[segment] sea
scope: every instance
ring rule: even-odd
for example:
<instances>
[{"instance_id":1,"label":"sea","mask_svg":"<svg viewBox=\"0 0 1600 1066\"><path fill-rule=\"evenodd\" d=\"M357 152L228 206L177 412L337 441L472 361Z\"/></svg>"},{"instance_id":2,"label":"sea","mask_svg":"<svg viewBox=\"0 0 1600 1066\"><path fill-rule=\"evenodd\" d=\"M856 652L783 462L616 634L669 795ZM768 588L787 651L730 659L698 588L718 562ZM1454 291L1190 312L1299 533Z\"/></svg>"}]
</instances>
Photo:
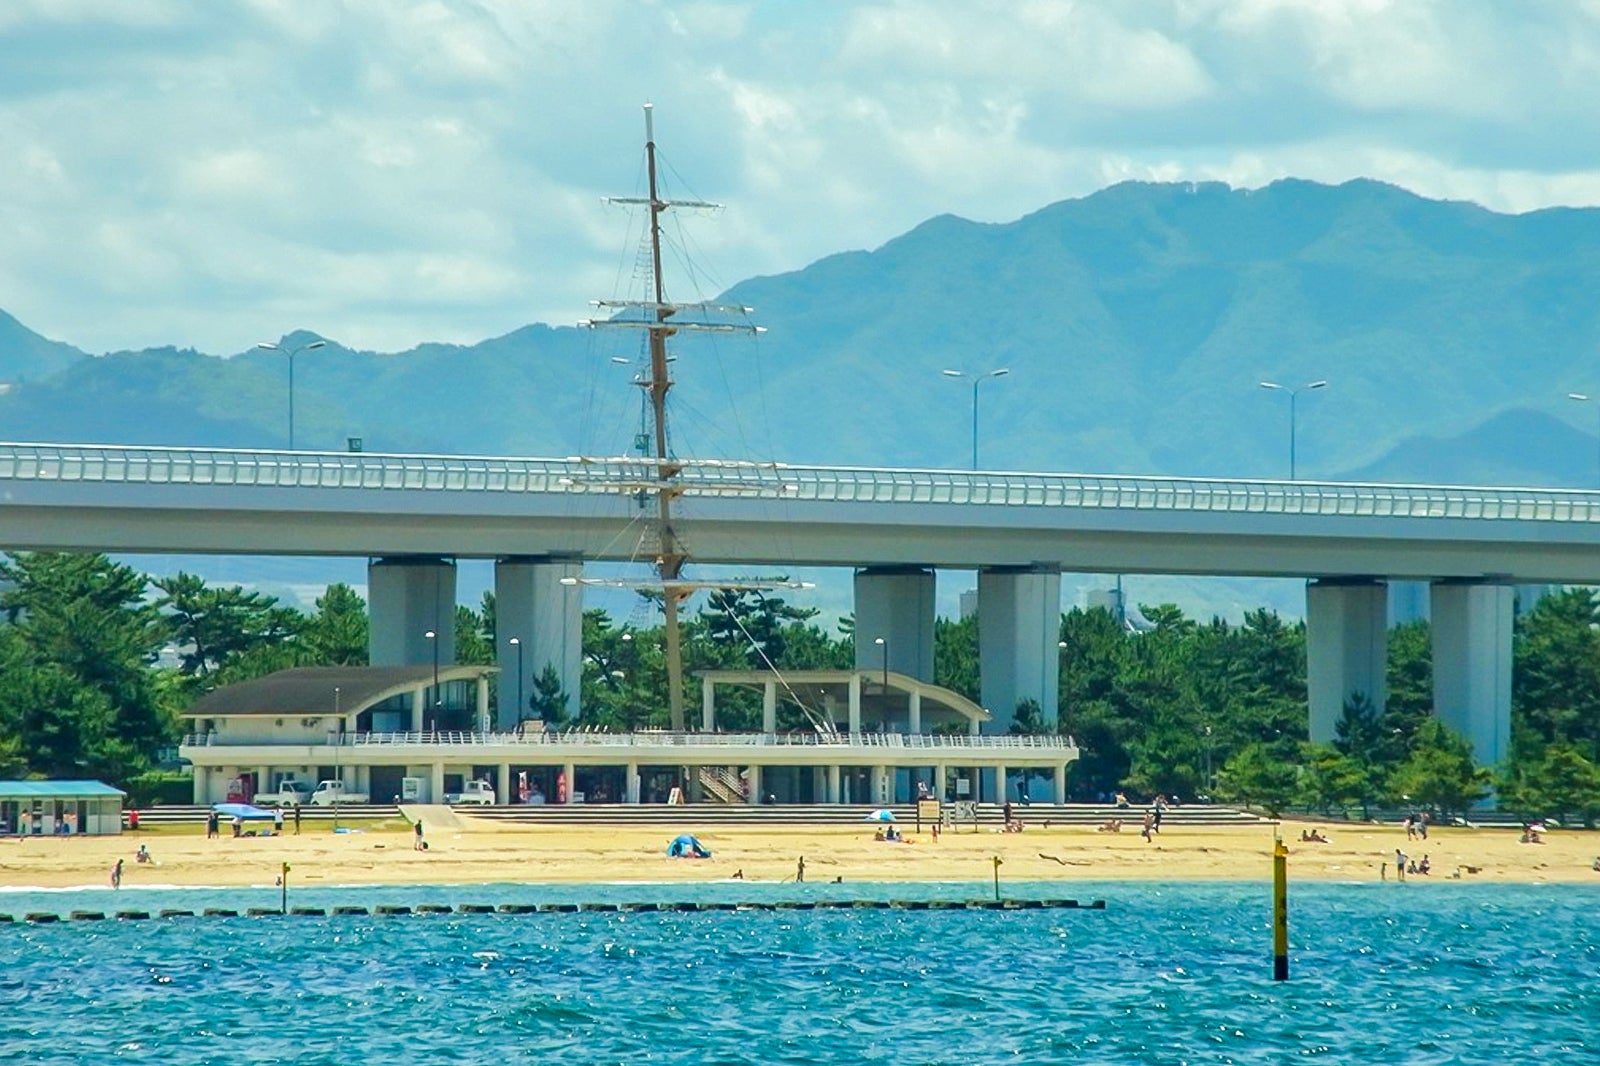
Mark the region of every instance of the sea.
<instances>
[{"instance_id":1,"label":"sea","mask_svg":"<svg viewBox=\"0 0 1600 1066\"><path fill-rule=\"evenodd\" d=\"M204 917L0 924L0 1062L8 1064L490 1064L1053 1063L1222 1064L1523 1063L1587 1066L1600 1062L1600 874L1595 885L1525 886L1460 882L1291 885L1289 980L1272 980L1270 886L1264 883L1001 883L1007 897L1104 899L1105 909L863 909ZM733 884L680 885L292 888L289 907L499 904L993 898L994 884ZM278 907L280 889L0 891L0 915L48 912Z\"/></svg>"}]
</instances>

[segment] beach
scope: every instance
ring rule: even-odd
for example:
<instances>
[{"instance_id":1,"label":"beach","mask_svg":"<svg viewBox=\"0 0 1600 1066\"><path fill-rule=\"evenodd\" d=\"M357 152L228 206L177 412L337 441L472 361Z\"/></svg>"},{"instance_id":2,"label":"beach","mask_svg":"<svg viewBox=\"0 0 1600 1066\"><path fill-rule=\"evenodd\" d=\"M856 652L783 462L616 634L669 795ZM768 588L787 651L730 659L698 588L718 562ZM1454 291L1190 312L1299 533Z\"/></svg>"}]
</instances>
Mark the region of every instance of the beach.
<instances>
[{"instance_id":1,"label":"beach","mask_svg":"<svg viewBox=\"0 0 1600 1066\"><path fill-rule=\"evenodd\" d=\"M778 882L795 880L802 856L807 882L988 882L998 856L1002 881L1228 881L1268 879L1275 830L1288 843L1291 880L1374 882L1394 878L1395 850L1430 859L1432 874L1409 876L1409 882L1600 883L1592 864L1600 850L1600 833L1556 830L1540 844L1520 844L1517 829L1432 828L1428 840L1409 840L1400 826L1309 822L1218 827L1170 827L1147 844L1135 828L1107 834L1086 826L1029 826L1021 833L946 831L939 837L903 824L909 843L877 842L872 826L697 826L690 810L676 831L692 833L713 853L711 859L670 859L665 852L675 832L647 825L518 826L449 813L425 823L426 850L417 850L411 826L401 818L355 823L339 834L323 826L281 836L206 838L201 825L151 827L114 837L0 837L0 889L104 887L114 862L123 860L122 887L272 885L286 862L294 885L694 882L728 881ZM1317 826L1330 840L1326 844L1300 842L1301 831ZM152 862L134 861L140 844L147 846Z\"/></svg>"}]
</instances>

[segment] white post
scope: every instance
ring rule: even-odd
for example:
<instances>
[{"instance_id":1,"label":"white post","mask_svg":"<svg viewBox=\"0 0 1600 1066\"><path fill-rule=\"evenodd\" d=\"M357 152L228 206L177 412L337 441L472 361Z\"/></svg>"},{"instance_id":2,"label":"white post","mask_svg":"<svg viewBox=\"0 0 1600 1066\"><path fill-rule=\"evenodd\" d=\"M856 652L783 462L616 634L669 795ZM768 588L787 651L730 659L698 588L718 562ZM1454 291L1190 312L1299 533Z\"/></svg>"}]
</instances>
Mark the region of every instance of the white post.
<instances>
[{"instance_id":1,"label":"white post","mask_svg":"<svg viewBox=\"0 0 1600 1066\"><path fill-rule=\"evenodd\" d=\"M1067 803L1067 764L1059 763L1054 767L1055 789L1055 801L1059 804Z\"/></svg>"},{"instance_id":2,"label":"white post","mask_svg":"<svg viewBox=\"0 0 1600 1066\"><path fill-rule=\"evenodd\" d=\"M640 783L638 762L629 761L625 767L625 780L626 802L635 805L640 804Z\"/></svg>"},{"instance_id":3,"label":"white post","mask_svg":"<svg viewBox=\"0 0 1600 1066\"><path fill-rule=\"evenodd\" d=\"M702 727L704 731L712 733L715 729L715 723L714 686L711 677L702 677Z\"/></svg>"},{"instance_id":4,"label":"white post","mask_svg":"<svg viewBox=\"0 0 1600 1066\"><path fill-rule=\"evenodd\" d=\"M762 766L753 764L747 767L746 775L747 791L747 805L759 805L762 801L763 792L762 775Z\"/></svg>"},{"instance_id":5,"label":"white post","mask_svg":"<svg viewBox=\"0 0 1600 1066\"><path fill-rule=\"evenodd\" d=\"M848 724L848 733L857 734L861 732L861 709L862 679L859 671L851 674L849 683Z\"/></svg>"},{"instance_id":6,"label":"white post","mask_svg":"<svg viewBox=\"0 0 1600 1066\"><path fill-rule=\"evenodd\" d=\"M431 778L430 782L431 792L428 802L432 804L442 804L444 800L445 789L444 784L444 765L442 761L434 761L431 766Z\"/></svg>"},{"instance_id":7,"label":"white post","mask_svg":"<svg viewBox=\"0 0 1600 1066\"><path fill-rule=\"evenodd\" d=\"M511 782L510 763L499 763L497 770L496 798L497 804L509 804L514 802L511 791Z\"/></svg>"},{"instance_id":8,"label":"white post","mask_svg":"<svg viewBox=\"0 0 1600 1066\"><path fill-rule=\"evenodd\" d=\"M944 801L945 796L945 790L947 786L947 766L942 762L935 765L935 778L933 786L934 798Z\"/></svg>"},{"instance_id":9,"label":"white post","mask_svg":"<svg viewBox=\"0 0 1600 1066\"><path fill-rule=\"evenodd\" d=\"M914 689L909 694L909 708L908 733L915 735L922 733L921 708L921 692Z\"/></svg>"},{"instance_id":10,"label":"white post","mask_svg":"<svg viewBox=\"0 0 1600 1066\"><path fill-rule=\"evenodd\" d=\"M565 802L570 803L576 788L575 773L575 764L569 761L563 765L564 778L566 783L566 797Z\"/></svg>"},{"instance_id":11,"label":"white post","mask_svg":"<svg viewBox=\"0 0 1600 1066\"><path fill-rule=\"evenodd\" d=\"M480 731L486 733L490 731L489 708L489 689L487 677L479 677L475 684L477 727Z\"/></svg>"},{"instance_id":12,"label":"white post","mask_svg":"<svg viewBox=\"0 0 1600 1066\"><path fill-rule=\"evenodd\" d=\"M769 680L764 683L763 698L763 732L767 734L776 734L776 696L777 690L775 681Z\"/></svg>"},{"instance_id":13,"label":"white post","mask_svg":"<svg viewBox=\"0 0 1600 1066\"><path fill-rule=\"evenodd\" d=\"M827 767L827 789L826 802L832 804L840 804L841 778L840 767L835 764Z\"/></svg>"}]
</instances>

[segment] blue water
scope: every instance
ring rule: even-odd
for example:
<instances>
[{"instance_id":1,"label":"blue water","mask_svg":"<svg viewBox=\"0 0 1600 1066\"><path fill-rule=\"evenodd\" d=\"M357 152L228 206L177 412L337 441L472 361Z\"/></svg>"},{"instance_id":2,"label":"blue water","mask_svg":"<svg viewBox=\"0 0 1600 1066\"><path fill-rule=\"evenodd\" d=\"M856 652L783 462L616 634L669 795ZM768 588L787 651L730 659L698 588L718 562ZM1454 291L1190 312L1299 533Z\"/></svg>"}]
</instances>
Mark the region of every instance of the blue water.
<instances>
[{"instance_id":1,"label":"blue water","mask_svg":"<svg viewBox=\"0 0 1600 1066\"><path fill-rule=\"evenodd\" d=\"M1006 887L1009 893L1106 898L1106 911L779 911L191 919L0 926L0 1062L216 1064L651 1063L1400 1063L1600 1063L1600 886L1296 885L1292 894L1292 980L1271 982L1268 894L1263 885L1070 884ZM291 905L793 898L799 895L973 898L990 886L697 886L562 888L505 885L485 888L308 889L291 893ZM276 906L276 890L0 893L0 912Z\"/></svg>"}]
</instances>

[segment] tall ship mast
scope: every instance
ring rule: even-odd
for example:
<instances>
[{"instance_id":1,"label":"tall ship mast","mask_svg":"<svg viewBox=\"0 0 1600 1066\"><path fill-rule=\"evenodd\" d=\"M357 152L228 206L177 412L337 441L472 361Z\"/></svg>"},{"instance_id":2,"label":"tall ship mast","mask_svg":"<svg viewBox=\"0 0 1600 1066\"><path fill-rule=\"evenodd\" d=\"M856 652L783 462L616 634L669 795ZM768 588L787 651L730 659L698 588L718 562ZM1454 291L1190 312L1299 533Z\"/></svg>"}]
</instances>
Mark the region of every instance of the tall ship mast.
<instances>
[{"instance_id":1,"label":"tall ship mast","mask_svg":"<svg viewBox=\"0 0 1600 1066\"><path fill-rule=\"evenodd\" d=\"M683 602L698 589L802 587L795 583L773 581L701 582L685 580L682 573L689 556L674 527L673 503L684 491L683 464L670 454L666 400L672 385L667 339L680 332L757 334L763 330L759 326L713 318L749 315L753 308L702 302L676 303L667 299L662 268L661 217L672 208L715 209L721 205L700 200L666 200L660 196L652 104L644 104L648 193L646 197L612 197L606 202L647 208L650 261L648 300L597 300L595 305L613 316L585 321L591 328L618 328L643 330L648 334L649 375L639 382L649 399L651 430L645 437L654 445L649 480L626 488L654 497L653 560L663 611L671 729L685 730L682 654L678 616ZM620 585L646 591L651 587L637 582L614 582L583 579L586 584Z\"/></svg>"}]
</instances>

